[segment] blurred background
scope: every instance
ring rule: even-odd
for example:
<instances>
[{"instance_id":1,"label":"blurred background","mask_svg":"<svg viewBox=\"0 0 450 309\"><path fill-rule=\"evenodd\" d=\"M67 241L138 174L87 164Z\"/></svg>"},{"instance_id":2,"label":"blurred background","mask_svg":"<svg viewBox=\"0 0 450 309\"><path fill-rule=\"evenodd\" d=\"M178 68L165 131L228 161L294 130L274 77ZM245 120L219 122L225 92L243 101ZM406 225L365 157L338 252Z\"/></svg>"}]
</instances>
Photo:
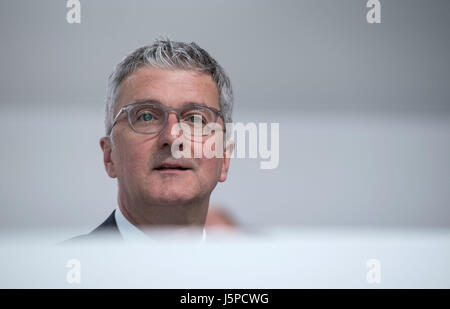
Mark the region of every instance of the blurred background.
<instances>
[{"instance_id":1,"label":"blurred background","mask_svg":"<svg viewBox=\"0 0 450 309\"><path fill-rule=\"evenodd\" d=\"M72 228L83 234L101 223L116 206L116 182L108 177L104 170L98 139L104 134L104 112L107 78L115 65L133 49L150 43L161 34L175 40L194 41L211 53L230 75L235 91L234 122L280 122L280 160L277 170L260 170L260 159L233 159L228 181L219 184L213 192L211 203L227 211L242 226L386 227L401 228L450 227L450 1L381 0L381 24L368 24L366 20L367 9L365 0L247 1L143 1L81 0L81 24L67 24L66 0L35 1L14 0L0 2L0 204L0 229L49 228Z\"/></svg>"}]
</instances>

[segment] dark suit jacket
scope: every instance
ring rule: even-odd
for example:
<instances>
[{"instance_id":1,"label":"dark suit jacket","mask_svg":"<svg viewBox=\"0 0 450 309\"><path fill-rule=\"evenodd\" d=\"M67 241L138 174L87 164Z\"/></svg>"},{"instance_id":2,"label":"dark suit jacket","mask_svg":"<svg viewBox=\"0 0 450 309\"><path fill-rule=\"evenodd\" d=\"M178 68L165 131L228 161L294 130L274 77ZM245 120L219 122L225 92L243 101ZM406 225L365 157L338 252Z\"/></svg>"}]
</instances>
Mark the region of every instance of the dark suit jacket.
<instances>
[{"instance_id":1,"label":"dark suit jacket","mask_svg":"<svg viewBox=\"0 0 450 309\"><path fill-rule=\"evenodd\" d=\"M87 234L77 236L69 239L63 242L62 244L75 244L84 241L94 240L105 236L109 238L114 240L123 241L123 239L117 226L115 218L115 209L108 217L105 221L89 233Z\"/></svg>"}]
</instances>

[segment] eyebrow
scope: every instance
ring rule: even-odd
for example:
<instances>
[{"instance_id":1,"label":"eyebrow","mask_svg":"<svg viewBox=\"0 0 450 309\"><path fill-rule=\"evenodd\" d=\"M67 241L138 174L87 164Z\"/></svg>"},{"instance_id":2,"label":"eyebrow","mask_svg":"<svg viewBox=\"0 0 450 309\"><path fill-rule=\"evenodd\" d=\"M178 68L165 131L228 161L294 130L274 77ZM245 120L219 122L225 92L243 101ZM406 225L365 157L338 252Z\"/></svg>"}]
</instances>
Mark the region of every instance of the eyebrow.
<instances>
[{"instance_id":1,"label":"eyebrow","mask_svg":"<svg viewBox=\"0 0 450 309\"><path fill-rule=\"evenodd\" d=\"M167 107L166 105L157 100L153 99L146 99L142 100L137 100L130 104L147 103L156 103ZM194 104L195 105L199 105L210 106L203 102L185 101L180 107L181 109L181 107Z\"/></svg>"}]
</instances>

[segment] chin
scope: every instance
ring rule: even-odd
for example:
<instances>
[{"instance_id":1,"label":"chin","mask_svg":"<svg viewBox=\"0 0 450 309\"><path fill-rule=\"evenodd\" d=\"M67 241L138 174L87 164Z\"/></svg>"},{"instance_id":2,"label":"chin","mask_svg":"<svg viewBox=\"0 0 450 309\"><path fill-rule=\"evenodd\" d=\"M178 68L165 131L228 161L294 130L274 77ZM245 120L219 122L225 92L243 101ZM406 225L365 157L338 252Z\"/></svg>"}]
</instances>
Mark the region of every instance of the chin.
<instances>
[{"instance_id":1,"label":"chin","mask_svg":"<svg viewBox=\"0 0 450 309\"><path fill-rule=\"evenodd\" d=\"M174 190L167 189L163 191L165 192L154 192L148 193L152 200L153 200L159 204L174 204L178 203L189 202L193 200L195 200L196 195L189 192L184 189L180 189Z\"/></svg>"}]
</instances>

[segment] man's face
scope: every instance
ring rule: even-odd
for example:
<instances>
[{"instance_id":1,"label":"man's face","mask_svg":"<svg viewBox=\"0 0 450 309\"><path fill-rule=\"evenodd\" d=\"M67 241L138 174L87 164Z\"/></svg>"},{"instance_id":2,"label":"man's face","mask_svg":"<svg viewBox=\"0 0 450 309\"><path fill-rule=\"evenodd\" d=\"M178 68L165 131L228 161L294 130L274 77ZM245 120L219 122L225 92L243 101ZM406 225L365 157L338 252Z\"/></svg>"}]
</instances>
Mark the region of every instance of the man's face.
<instances>
[{"instance_id":1,"label":"man's face","mask_svg":"<svg viewBox=\"0 0 450 309\"><path fill-rule=\"evenodd\" d=\"M101 145L104 152L104 160L106 169L110 177L118 178L119 188L129 200L142 204L164 205L190 203L208 198L218 181L222 182L226 180L230 158L187 158L175 159L171 154L172 143L181 136L172 133L172 127L178 124L175 113L170 113L165 128L159 133L147 135L134 132L130 127L127 121L126 113L122 113L113 130L114 146L108 138L101 138ZM147 66L141 68L125 78L119 86L115 114L124 106L135 102L154 101L171 108L179 108L189 103L195 103L207 105L220 110L218 90L211 76L196 71L159 69ZM188 168L187 170L162 170L156 169L162 162L177 162ZM192 152L194 147L201 147L201 142L190 143ZM224 125L220 119L220 126Z\"/></svg>"}]
</instances>

